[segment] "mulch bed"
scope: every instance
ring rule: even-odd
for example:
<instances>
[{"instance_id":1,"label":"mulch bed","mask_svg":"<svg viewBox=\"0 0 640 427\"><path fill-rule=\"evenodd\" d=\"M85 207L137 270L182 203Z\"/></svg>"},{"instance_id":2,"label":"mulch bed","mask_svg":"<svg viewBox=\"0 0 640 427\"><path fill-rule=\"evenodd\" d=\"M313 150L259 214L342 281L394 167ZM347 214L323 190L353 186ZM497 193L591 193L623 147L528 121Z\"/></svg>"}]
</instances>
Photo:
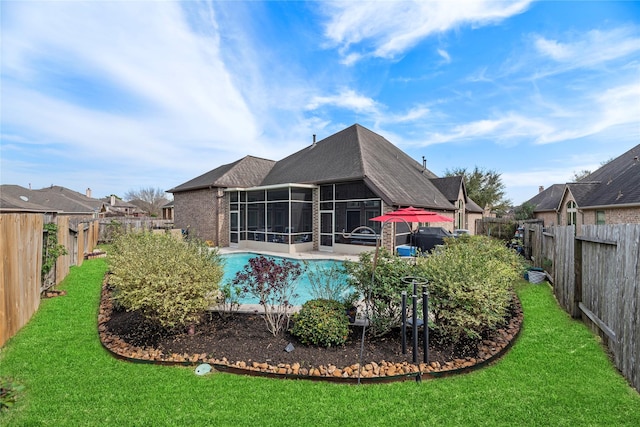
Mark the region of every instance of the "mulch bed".
<instances>
[{"instance_id":1,"label":"mulch bed","mask_svg":"<svg viewBox=\"0 0 640 427\"><path fill-rule=\"evenodd\" d=\"M402 354L400 328L381 338L373 338L367 335L364 344L362 360L362 369L358 372L360 358L362 326L351 326L347 342L343 346L324 348L304 345L287 332L274 336L268 331L263 317L258 313L243 314L239 313L223 316L216 312L207 313L196 327L193 336L183 329L167 331L145 320L140 313L112 309L109 286L104 284L99 321L99 330L102 342L105 347L120 357L151 362L192 364L209 363L219 367L229 367L235 370L257 371L288 376L345 378L364 377L387 377L421 373L442 374L447 372L468 370L481 363L486 363L507 349L519 332L523 314L518 301L514 295L515 306L507 325L479 342L467 342L456 345L447 344L436 335L430 332L428 364L423 363L422 344L422 332L419 336L417 363L413 363L411 332L408 328L406 354ZM291 343L295 349L289 352L284 349Z\"/></svg>"}]
</instances>

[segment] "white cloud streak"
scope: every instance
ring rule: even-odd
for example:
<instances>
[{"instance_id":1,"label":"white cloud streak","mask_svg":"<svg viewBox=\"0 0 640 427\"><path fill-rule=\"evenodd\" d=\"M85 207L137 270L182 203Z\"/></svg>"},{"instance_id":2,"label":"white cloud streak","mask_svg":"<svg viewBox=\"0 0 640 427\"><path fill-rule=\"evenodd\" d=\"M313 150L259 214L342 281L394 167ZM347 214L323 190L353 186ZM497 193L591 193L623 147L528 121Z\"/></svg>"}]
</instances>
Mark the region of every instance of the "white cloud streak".
<instances>
[{"instance_id":1,"label":"white cloud streak","mask_svg":"<svg viewBox=\"0 0 640 427\"><path fill-rule=\"evenodd\" d=\"M404 53L427 37L452 30L466 24L478 26L493 24L525 11L530 4L529 0L514 1L510 2L504 1L481 0L464 3L464 8L455 2L443 1L400 1L358 2L333 2L325 4L323 9L328 18L325 30L325 35L332 46L338 46L346 64L351 64L366 57L393 58Z\"/></svg>"}]
</instances>

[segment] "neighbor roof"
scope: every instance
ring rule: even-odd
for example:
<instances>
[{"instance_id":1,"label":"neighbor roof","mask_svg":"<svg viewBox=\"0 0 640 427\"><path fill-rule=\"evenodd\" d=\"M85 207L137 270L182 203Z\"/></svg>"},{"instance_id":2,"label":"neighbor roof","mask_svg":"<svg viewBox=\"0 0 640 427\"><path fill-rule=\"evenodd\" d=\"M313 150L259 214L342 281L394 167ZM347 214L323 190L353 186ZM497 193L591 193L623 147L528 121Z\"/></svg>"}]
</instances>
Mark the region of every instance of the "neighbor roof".
<instances>
[{"instance_id":1,"label":"neighbor roof","mask_svg":"<svg viewBox=\"0 0 640 427\"><path fill-rule=\"evenodd\" d=\"M591 182L598 182L598 185L591 190L586 197L583 203L578 203L582 208L589 207L619 205L630 205L628 204L640 205L640 144L620 156L612 160L578 182L580 183Z\"/></svg>"},{"instance_id":2,"label":"neighbor roof","mask_svg":"<svg viewBox=\"0 0 640 427\"><path fill-rule=\"evenodd\" d=\"M16 185L2 185L2 194L12 197L14 199L24 200L25 197L28 202L45 207L49 211L56 211L71 214L92 214L99 210L102 204L100 200L90 198L82 194L60 186L53 186L37 190L32 190Z\"/></svg>"},{"instance_id":3,"label":"neighbor roof","mask_svg":"<svg viewBox=\"0 0 640 427\"><path fill-rule=\"evenodd\" d=\"M22 212L45 213L57 212L57 210L46 207L29 201L29 200L24 191L24 188L16 185L0 185L0 211L5 212Z\"/></svg>"},{"instance_id":4,"label":"neighbor roof","mask_svg":"<svg viewBox=\"0 0 640 427\"><path fill-rule=\"evenodd\" d=\"M565 188L565 184L554 184L527 201L529 203L535 206L534 212L555 211L558 209L558 205L562 197Z\"/></svg>"},{"instance_id":5,"label":"neighbor roof","mask_svg":"<svg viewBox=\"0 0 640 427\"><path fill-rule=\"evenodd\" d=\"M558 210L565 191L570 191L579 207L583 209L604 206L640 205L640 146L639 144L623 154L607 163L598 169L577 182L564 184L555 184L527 201L537 206L533 212L550 211Z\"/></svg>"}]
</instances>

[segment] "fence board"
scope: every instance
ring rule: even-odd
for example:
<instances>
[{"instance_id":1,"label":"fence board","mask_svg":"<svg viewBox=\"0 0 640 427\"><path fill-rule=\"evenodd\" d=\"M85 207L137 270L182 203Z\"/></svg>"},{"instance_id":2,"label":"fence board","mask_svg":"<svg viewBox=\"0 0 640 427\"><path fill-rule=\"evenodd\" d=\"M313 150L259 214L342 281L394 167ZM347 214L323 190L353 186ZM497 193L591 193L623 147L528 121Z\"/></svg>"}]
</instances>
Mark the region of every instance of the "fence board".
<instances>
[{"instance_id":1,"label":"fence board","mask_svg":"<svg viewBox=\"0 0 640 427\"><path fill-rule=\"evenodd\" d=\"M0 214L0 268L0 347L23 326L27 323L39 306L40 300L40 272L42 264L43 214Z\"/></svg>"}]
</instances>

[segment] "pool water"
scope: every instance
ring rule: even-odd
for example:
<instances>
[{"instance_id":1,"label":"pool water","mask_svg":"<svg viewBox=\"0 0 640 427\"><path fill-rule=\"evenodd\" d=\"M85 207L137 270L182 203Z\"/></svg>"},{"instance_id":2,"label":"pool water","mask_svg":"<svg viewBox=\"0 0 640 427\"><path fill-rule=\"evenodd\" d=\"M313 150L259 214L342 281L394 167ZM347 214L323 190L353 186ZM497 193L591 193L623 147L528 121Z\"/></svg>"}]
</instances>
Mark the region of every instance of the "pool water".
<instances>
[{"instance_id":1,"label":"pool water","mask_svg":"<svg viewBox=\"0 0 640 427\"><path fill-rule=\"evenodd\" d=\"M222 255L224 261L224 273L222 283L231 282L235 277L237 272L243 270L245 266L249 264L249 259L259 256L259 254L253 253L237 253L233 254L226 254ZM303 272L296 281L296 289L295 293L299 295L291 300L293 305L301 305L305 302L316 297L312 293L311 284L306 272ZM310 269L314 269L318 272L318 269L329 268L335 265L342 265L343 261L325 259L323 260L306 260ZM286 260L297 264L304 268L304 264L296 259L274 256L266 256L276 260L276 262ZM248 295L239 301L242 304L258 304L259 300L252 296ZM343 281L347 280L346 274Z\"/></svg>"}]
</instances>

